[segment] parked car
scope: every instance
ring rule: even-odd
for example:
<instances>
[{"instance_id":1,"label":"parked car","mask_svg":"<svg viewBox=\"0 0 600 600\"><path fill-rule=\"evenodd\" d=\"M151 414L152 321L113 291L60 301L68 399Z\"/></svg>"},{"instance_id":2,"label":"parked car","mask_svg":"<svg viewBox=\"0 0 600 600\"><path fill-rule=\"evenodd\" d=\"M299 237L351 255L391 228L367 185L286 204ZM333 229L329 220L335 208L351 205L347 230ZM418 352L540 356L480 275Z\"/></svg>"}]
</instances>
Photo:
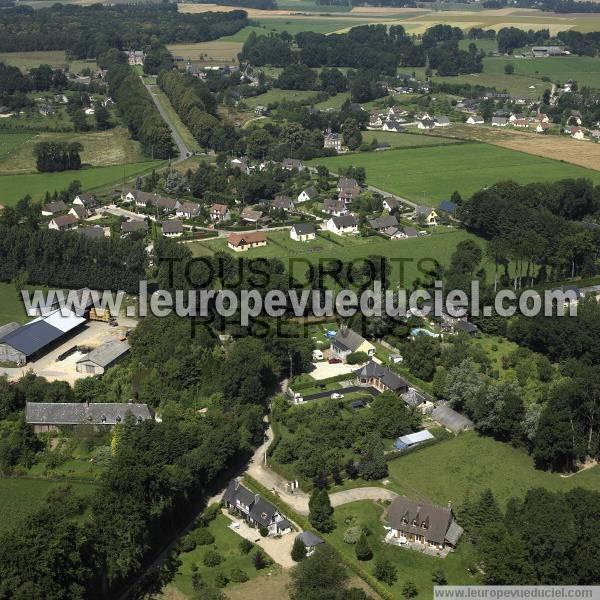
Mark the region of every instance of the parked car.
<instances>
[{"instance_id":1,"label":"parked car","mask_svg":"<svg viewBox=\"0 0 600 600\"><path fill-rule=\"evenodd\" d=\"M328 361L329 364L338 364L342 363L342 360L338 358L330 358Z\"/></svg>"},{"instance_id":2,"label":"parked car","mask_svg":"<svg viewBox=\"0 0 600 600\"><path fill-rule=\"evenodd\" d=\"M343 394L334 392L334 393L331 394L330 397L332 400L340 400L344 398L344 396Z\"/></svg>"},{"instance_id":3,"label":"parked car","mask_svg":"<svg viewBox=\"0 0 600 600\"><path fill-rule=\"evenodd\" d=\"M324 359L324 356L322 351L318 349L314 349L316 350L313 350L312 357L314 361L319 361Z\"/></svg>"},{"instance_id":4,"label":"parked car","mask_svg":"<svg viewBox=\"0 0 600 600\"><path fill-rule=\"evenodd\" d=\"M393 354L395 355L391 355L390 358L391 362L394 364L402 363L403 362L403 358L402 356L398 354Z\"/></svg>"}]
</instances>

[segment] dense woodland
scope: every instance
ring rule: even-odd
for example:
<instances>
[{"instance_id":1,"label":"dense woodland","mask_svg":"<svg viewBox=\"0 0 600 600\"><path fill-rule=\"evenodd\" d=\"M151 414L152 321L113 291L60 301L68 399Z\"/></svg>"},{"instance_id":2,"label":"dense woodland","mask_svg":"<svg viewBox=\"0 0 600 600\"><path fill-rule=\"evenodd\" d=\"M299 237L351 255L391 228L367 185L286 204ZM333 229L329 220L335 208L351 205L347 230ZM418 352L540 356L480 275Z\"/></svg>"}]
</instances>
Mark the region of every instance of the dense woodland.
<instances>
[{"instance_id":1,"label":"dense woodland","mask_svg":"<svg viewBox=\"0 0 600 600\"><path fill-rule=\"evenodd\" d=\"M394 75L398 67L415 67L426 66L428 59L432 68L437 69L440 75L481 72L483 54L476 49L469 51L460 50L457 43L463 36L461 29L443 25L437 25L428 29L423 35L420 44L399 25L394 25L388 28L382 25L366 25L352 28L348 33L328 35L311 32L300 32L293 38L286 32L264 36L250 35L244 44L240 57L257 66L267 65L284 66L297 62L310 67L347 67L369 70L377 74ZM298 51L293 50L291 46L292 40L297 44Z\"/></svg>"},{"instance_id":2,"label":"dense woodland","mask_svg":"<svg viewBox=\"0 0 600 600\"><path fill-rule=\"evenodd\" d=\"M177 5L167 3L149 4L123 4L108 6L101 5L83 6L56 4L48 8L37 9L27 6L2 10L0 14L0 52L64 50L73 58L94 58L112 48L123 50L144 49L155 43L200 42L234 34L248 24L246 13L242 11L190 14L178 12Z\"/></svg>"}]
</instances>

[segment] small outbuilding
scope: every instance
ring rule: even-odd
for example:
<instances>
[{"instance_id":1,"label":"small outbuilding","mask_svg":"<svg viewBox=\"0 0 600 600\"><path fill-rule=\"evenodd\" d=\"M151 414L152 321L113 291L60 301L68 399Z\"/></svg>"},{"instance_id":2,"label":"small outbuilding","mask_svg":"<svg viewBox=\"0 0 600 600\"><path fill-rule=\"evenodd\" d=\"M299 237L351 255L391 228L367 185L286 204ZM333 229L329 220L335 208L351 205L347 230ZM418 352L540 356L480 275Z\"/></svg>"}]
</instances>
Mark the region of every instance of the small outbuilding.
<instances>
[{"instance_id":1,"label":"small outbuilding","mask_svg":"<svg viewBox=\"0 0 600 600\"><path fill-rule=\"evenodd\" d=\"M128 353L130 348L127 343L114 340L107 342L96 348L77 361L76 366L77 372L92 375L102 375L109 367L113 365L121 359Z\"/></svg>"}]
</instances>

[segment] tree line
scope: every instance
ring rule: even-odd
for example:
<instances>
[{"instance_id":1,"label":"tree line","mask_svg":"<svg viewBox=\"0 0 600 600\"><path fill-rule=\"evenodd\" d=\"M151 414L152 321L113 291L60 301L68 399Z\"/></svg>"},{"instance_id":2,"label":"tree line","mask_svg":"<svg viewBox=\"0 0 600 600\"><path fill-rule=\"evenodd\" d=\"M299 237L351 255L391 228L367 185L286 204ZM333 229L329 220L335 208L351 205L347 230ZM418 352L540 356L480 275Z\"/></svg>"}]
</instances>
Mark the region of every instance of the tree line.
<instances>
[{"instance_id":1,"label":"tree line","mask_svg":"<svg viewBox=\"0 0 600 600\"><path fill-rule=\"evenodd\" d=\"M133 138L139 140L144 154L154 159L163 159L170 158L174 153L173 142L170 129L164 121L141 80L137 75L132 67L126 64L126 58L124 54L113 48L100 57L99 61L103 67L108 69L106 79L109 85L109 94L116 103L118 111L123 121L129 129Z\"/></svg>"},{"instance_id":2,"label":"tree line","mask_svg":"<svg viewBox=\"0 0 600 600\"><path fill-rule=\"evenodd\" d=\"M94 58L112 48L125 49L144 49L155 43L200 42L234 34L248 24L247 15L244 11L190 14L178 12L176 4L161 3L157 4L100 5L82 6L57 4L39 10L25 5L0 11L0 52L64 50L73 58Z\"/></svg>"}]
</instances>

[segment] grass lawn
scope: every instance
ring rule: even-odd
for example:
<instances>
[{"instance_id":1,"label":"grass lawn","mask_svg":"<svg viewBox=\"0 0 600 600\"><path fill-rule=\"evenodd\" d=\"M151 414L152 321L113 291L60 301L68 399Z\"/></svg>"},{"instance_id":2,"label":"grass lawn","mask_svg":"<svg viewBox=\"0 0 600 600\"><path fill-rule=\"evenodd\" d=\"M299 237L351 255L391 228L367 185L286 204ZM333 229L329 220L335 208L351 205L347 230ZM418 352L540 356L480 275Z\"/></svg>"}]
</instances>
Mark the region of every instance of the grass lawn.
<instances>
[{"instance_id":1,"label":"grass lawn","mask_svg":"<svg viewBox=\"0 0 600 600\"><path fill-rule=\"evenodd\" d=\"M454 153L443 147L390 150L382 153L350 154L336 157L316 159L308 163L314 166L324 164L334 173L341 167L362 166L366 169L367 182L383 190L394 193L420 203L426 203L437 206L441 200L449 197L455 189L464 197L468 197L480 189L504 180L513 180L521 184L545 181L554 181L565 178L589 178L596 183L600 182L600 173L574 165L481 143L463 144Z\"/></svg>"},{"instance_id":2,"label":"grass lawn","mask_svg":"<svg viewBox=\"0 0 600 600\"><path fill-rule=\"evenodd\" d=\"M362 136L364 142L371 142L374 138L381 142L386 142L390 144L392 148L407 148L427 146L433 146L454 144L460 141L456 139L430 136L426 134L408 133L397 133L386 131L363 131Z\"/></svg>"},{"instance_id":3,"label":"grass lawn","mask_svg":"<svg viewBox=\"0 0 600 600\"><path fill-rule=\"evenodd\" d=\"M263 18L258 20L259 24L273 31L286 31L293 35L300 32L308 31L327 34L332 32L365 24L371 19L332 18L320 15L313 18ZM322 7L328 11L331 7Z\"/></svg>"},{"instance_id":4,"label":"grass lawn","mask_svg":"<svg viewBox=\"0 0 600 600\"><path fill-rule=\"evenodd\" d=\"M458 507L469 493L472 497L488 487L503 508L509 498L515 496L522 497L529 488L541 487L554 491L567 491L577 486L600 491L600 468L596 467L568 477L535 469L531 458L524 452L490 438L481 436L474 432L465 432L452 439L438 443L394 460L388 464L392 489L417 499L425 499L444 505L450 500Z\"/></svg>"},{"instance_id":5,"label":"grass lawn","mask_svg":"<svg viewBox=\"0 0 600 600\"><path fill-rule=\"evenodd\" d=\"M66 189L73 180L81 181L83 188L88 191L123 182L124 179L147 172L162 165L162 161L155 160L115 166L96 167L74 171L66 171L54 173L46 173L7 175L0 176L0 203L6 205L12 205L28 193L35 199L42 199L46 191L50 191Z\"/></svg>"},{"instance_id":6,"label":"grass lawn","mask_svg":"<svg viewBox=\"0 0 600 600\"><path fill-rule=\"evenodd\" d=\"M34 153L34 148L36 144L43 141L69 142L78 142L82 144L84 150L81 154L82 162L93 166L121 165L143 161L139 143L131 139L127 130L123 127L116 127L107 131L82 133L48 133L44 132L36 133L7 133L0 131L0 174L24 172L36 172Z\"/></svg>"},{"instance_id":7,"label":"grass lawn","mask_svg":"<svg viewBox=\"0 0 600 600\"><path fill-rule=\"evenodd\" d=\"M80 73L84 68L88 68L94 71L97 67L95 61L76 60L68 59L63 51L36 51L32 52L18 52L0 53L0 61L11 66L15 66L24 71L42 64L47 64L55 68L59 67L67 70L72 73Z\"/></svg>"},{"instance_id":8,"label":"grass lawn","mask_svg":"<svg viewBox=\"0 0 600 600\"><path fill-rule=\"evenodd\" d=\"M0 513L6 515L0 522L0 533L9 530L14 523L29 514L41 504L50 490L65 483L41 479L7 478L0 478ZM92 493L95 487L89 484L70 483L76 493Z\"/></svg>"},{"instance_id":9,"label":"grass lawn","mask_svg":"<svg viewBox=\"0 0 600 600\"><path fill-rule=\"evenodd\" d=\"M13 284L11 283L0 282L0 326L9 322L26 323L29 319L24 308L20 295L18 295Z\"/></svg>"},{"instance_id":10,"label":"grass lawn","mask_svg":"<svg viewBox=\"0 0 600 600\"><path fill-rule=\"evenodd\" d=\"M476 561L475 549L467 542L460 543L457 550L443 559L424 555L419 552L388 545L383 542L385 531L380 520L384 507L371 501L358 501L335 508L334 517L337 527L333 532L324 537L348 560L357 565L365 573L372 574L377 557L383 555L397 568L397 580L392 586L379 582L379 586L398 598L402 598L402 588L406 582L411 581L417 586L418 598L431 598L433 593L432 573L441 568L445 572L449 585L468 584L474 585L478 580L467 572L468 567ZM367 539L375 557L371 560L362 562L356 559L354 545L345 543L343 537L345 530L351 526L365 526L371 532Z\"/></svg>"},{"instance_id":11,"label":"grass lawn","mask_svg":"<svg viewBox=\"0 0 600 600\"><path fill-rule=\"evenodd\" d=\"M424 237L392 241L376 236L366 238L356 237L342 237L324 233L317 236L316 240L304 243L291 240L288 232L268 232L268 245L242 253L243 257L252 258L260 257L271 258L278 258L283 261L292 259L287 266L290 273L301 282L305 281L304 275L307 269L306 260L314 265L333 259L340 258L346 261L363 259L370 255L379 255L404 261L404 271L398 261L392 264L392 280L408 285L423 273L419 270L419 260L424 271L430 269L434 259L443 264L448 264L450 256L459 242L466 239L480 239L464 230L439 228L440 232ZM195 256L209 256L218 251L224 251L239 257L241 253L235 253L229 249L225 238L201 242L194 242L186 245Z\"/></svg>"},{"instance_id":12,"label":"grass lawn","mask_svg":"<svg viewBox=\"0 0 600 600\"><path fill-rule=\"evenodd\" d=\"M173 124L186 145L191 151L200 152L201 148L185 124L181 120L166 95L162 92L158 86L151 86L152 93L157 99L169 117L170 120Z\"/></svg>"},{"instance_id":13,"label":"grass lawn","mask_svg":"<svg viewBox=\"0 0 600 600\"><path fill-rule=\"evenodd\" d=\"M318 93L315 91L293 90L271 89L266 93L243 99L244 103L253 108L259 105L267 106L272 103L280 102L284 100L293 101L304 101L309 98L313 97Z\"/></svg>"},{"instance_id":14,"label":"grass lawn","mask_svg":"<svg viewBox=\"0 0 600 600\"><path fill-rule=\"evenodd\" d=\"M197 546L195 550L180 554L181 565L172 583L175 587L188 596L192 596L194 591L192 585L192 565L197 565L198 571L206 583L212 586L218 573L223 573L229 578L232 570L236 568L243 570L250 579L262 573L253 566L252 558L255 551L243 555L238 547L243 538L229 528L230 520L224 514L219 514L215 520L211 521L208 527L215 539L214 544L206 546ZM208 567L203 564L203 558L210 549L217 550L224 560L217 567ZM279 568L271 566L261 572L277 572ZM232 581L228 586L235 586Z\"/></svg>"}]
</instances>

